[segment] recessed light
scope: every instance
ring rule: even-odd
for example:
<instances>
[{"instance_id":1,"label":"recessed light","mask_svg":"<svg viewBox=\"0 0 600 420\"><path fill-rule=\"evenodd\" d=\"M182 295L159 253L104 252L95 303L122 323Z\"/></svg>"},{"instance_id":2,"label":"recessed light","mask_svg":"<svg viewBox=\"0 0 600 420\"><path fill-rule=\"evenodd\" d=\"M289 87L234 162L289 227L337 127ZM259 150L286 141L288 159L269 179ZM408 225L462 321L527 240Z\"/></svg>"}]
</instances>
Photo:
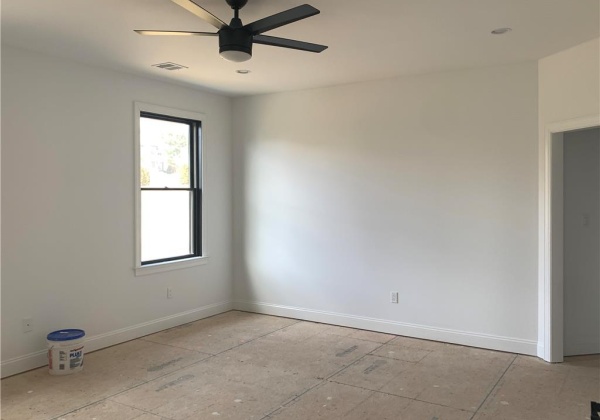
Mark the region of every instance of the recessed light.
<instances>
[{"instance_id":1,"label":"recessed light","mask_svg":"<svg viewBox=\"0 0 600 420\"><path fill-rule=\"evenodd\" d=\"M507 33L513 30L510 28L500 28L493 30L491 33L495 35L502 35Z\"/></svg>"},{"instance_id":2,"label":"recessed light","mask_svg":"<svg viewBox=\"0 0 600 420\"><path fill-rule=\"evenodd\" d=\"M248 74L252 71L245 69L240 69L235 71L237 72L235 73L242 74Z\"/></svg>"}]
</instances>

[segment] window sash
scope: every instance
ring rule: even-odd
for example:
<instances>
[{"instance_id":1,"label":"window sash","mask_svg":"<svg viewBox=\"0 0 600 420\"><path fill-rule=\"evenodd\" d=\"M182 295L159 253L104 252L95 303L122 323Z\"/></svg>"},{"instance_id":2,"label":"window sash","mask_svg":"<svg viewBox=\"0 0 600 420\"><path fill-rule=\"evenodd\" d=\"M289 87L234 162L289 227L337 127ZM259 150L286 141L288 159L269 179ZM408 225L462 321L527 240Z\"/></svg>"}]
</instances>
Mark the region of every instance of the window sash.
<instances>
[{"instance_id":1,"label":"window sash","mask_svg":"<svg viewBox=\"0 0 600 420\"><path fill-rule=\"evenodd\" d=\"M190 231L190 247L193 253L157 259L147 260L142 260L141 255L139 263L144 266L187 259L202 256L202 181L201 177L202 171L202 158L201 154L202 146L201 131L202 125L201 121L177 117L150 112L140 111L138 119L149 118L186 124L189 126L189 148L190 188L175 188L165 187L161 188L151 187L144 187L138 185L140 194L144 191L188 191L191 193L189 217ZM140 245L143 249L143 243L140 230L139 234ZM142 139L140 134L139 142L141 148ZM143 212L141 199L140 201L140 210Z\"/></svg>"}]
</instances>

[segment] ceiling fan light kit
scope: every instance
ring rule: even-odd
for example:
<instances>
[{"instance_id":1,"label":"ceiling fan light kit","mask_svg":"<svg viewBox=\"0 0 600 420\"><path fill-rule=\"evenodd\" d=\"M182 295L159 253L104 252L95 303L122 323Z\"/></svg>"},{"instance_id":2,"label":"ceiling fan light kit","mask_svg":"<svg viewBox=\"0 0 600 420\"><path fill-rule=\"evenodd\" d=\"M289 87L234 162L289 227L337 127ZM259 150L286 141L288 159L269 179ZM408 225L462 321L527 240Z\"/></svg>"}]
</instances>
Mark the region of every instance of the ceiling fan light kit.
<instances>
[{"instance_id":1,"label":"ceiling fan light kit","mask_svg":"<svg viewBox=\"0 0 600 420\"><path fill-rule=\"evenodd\" d=\"M219 29L217 33L203 32L145 30L134 30L141 35L200 36L219 36L219 51L222 58L234 62L243 62L249 60L252 56L252 47L254 43L317 53L324 51L327 46L283 38L261 35L265 32L318 14L319 10L307 4L301 5L256 21L244 26L239 16L239 10L245 6L248 0L225 0L234 11L234 16L229 25L199 5L193 0L170 0Z\"/></svg>"},{"instance_id":2,"label":"ceiling fan light kit","mask_svg":"<svg viewBox=\"0 0 600 420\"><path fill-rule=\"evenodd\" d=\"M242 23L239 17L234 17L228 27L224 27L218 32L219 36L219 51L222 58L234 62L243 62L249 60L252 55L252 36L247 33L243 28ZM228 3L232 4L229 0ZM233 9L237 11L238 9Z\"/></svg>"}]
</instances>

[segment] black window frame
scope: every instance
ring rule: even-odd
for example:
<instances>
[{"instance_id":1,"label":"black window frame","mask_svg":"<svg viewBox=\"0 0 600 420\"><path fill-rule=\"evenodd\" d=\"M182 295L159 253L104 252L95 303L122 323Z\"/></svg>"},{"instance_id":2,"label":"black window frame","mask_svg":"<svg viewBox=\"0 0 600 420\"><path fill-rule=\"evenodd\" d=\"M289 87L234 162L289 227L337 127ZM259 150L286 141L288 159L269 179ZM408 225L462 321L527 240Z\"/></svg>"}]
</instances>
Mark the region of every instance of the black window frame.
<instances>
[{"instance_id":1,"label":"black window frame","mask_svg":"<svg viewBox=\"0 0 600 420\"><path fill-rule=\"evenodd\" d=\"M143 247L143 239L140 235L140 262L141 266L145 266L162 263L178 261L202 256L202 163L202 122L198 120L178 117L151 112L144 111L140 111L139 119L148 118L165 121L187 124L189 127L190 184L189 188L174 188L164 187L162 188L138 186L141 195L143 191L188 191L192 194L190 214L190 221L192 226L190 230L192 253L184 255L145 261L141 259L141 251ZM139 140L141 148L142 143L141 132ZM142 205L140 202L140 210Z\"/></svg>"}]
</instances>

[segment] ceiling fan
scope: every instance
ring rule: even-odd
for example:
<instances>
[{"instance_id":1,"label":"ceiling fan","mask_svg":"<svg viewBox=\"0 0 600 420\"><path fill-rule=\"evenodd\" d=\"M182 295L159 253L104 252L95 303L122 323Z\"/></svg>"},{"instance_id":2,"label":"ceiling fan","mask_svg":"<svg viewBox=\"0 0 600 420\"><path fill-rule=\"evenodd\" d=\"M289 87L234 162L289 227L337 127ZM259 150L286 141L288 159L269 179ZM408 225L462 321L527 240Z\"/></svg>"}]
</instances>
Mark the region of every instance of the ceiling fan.
<instances>
[{"instance_id":1,"label":"ceiling fan","mask_svg":"<svg viewBox=\"0 0 600 420\"><path fill-rule=\"evenodd\" d=\"M327 46L289 39L263 35L263 33L288 24L319 14L319 10L307 4L301 5L256 21L249 24L243 25L239 15L239 10L247 4L248 0L225 0L234 11L234 16L229 25L199 5L193 0L170 0L209 23L219 30L215 32L163 31L155 30L135 30L138 34L146 35L197 36L219 36L220 56L232 62L241 62L249 60L252 55L252 47L253 43L319 53L325 50Z\"/></svg>"}]
</instances>

